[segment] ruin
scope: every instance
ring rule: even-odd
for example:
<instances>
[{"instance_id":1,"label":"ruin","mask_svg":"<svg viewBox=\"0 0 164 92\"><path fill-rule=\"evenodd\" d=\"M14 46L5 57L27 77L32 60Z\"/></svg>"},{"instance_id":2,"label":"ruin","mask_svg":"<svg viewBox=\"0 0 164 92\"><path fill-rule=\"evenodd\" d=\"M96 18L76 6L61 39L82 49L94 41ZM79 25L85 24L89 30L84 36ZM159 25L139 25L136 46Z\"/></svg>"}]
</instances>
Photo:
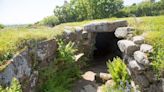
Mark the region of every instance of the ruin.
<instances>
[{"instance_id":1,"label":"ruin","mask_svg":"<svg viewBox=\"0 0 164 92\"><path fill-rule=\"evenodd\" d=\"M154 77L153 71L150 67L150 63L145 53L146 52L150 53L151 51L152 53L152 46L150 45L144 44L144 38L141 36L133 37L133 33L132 33L134 29L132 27L128 27L128 25L127 21L122 20L124 21L105 22L101 22L88 24L83 27L85 28L79 28L75 29L75 32L69 31L65 31L61 38L66 40L66 42L71 41L75 42L77 47L79 51L79 53L84 53L84 55L90 59L97 58L101 58L105 56L109 58L106 59L111 59L114 57L118 56L122 58L128 67L129 71L129 73L133 79L134 83L140 87L142 92L162 92L163 88L162 85L164 84L164 80L157 81ZM38 77L38 72L37 70L33 71L32 67L34 63L38 65L48 65L48 64L51 60L48 59L54 59L56 55L57 45L55 39L51 39L53 40L44 41L40 43L38 43L36 48L27 48L22 51L18 54L13 57L13 59L9 60L9 64L8 65L4 70L0 72L0 81L1 85L8 85L10 84L13 77L16 77L22 83L22 85L25 80L29 80L27 85L23 86L25 91L23 92L31 92L36 85ZM33 56L37 56L36 58L37 62L33 61Z\"/></svg>"}]
</instances>

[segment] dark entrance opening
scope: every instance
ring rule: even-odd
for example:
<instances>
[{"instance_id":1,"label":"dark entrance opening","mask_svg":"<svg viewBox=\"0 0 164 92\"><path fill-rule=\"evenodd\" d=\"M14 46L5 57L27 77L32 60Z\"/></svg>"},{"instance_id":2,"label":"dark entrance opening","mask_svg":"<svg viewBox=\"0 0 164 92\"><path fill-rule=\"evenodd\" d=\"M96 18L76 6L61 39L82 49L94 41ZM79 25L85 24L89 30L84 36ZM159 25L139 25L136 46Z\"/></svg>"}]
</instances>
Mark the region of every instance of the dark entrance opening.
<instances>
[{"instance_id":1,"label":"dark entrance opening","mask_svg":"<svg viewBox=\"0 0 164 92\"><path fill-rule=\"evenodd\" d=\"M120 57L122 56L122 54L118 47L117 42L121 39L116 38L113 32L99 32L101 33L97 33L96 38L95 48L94 53L93 55L94 59L101 59L99 58L103 59L101 58L105 59L105 61L109 59L112 60L113 60L113 58L117 56Z\"/></svg>"}]
</instances>

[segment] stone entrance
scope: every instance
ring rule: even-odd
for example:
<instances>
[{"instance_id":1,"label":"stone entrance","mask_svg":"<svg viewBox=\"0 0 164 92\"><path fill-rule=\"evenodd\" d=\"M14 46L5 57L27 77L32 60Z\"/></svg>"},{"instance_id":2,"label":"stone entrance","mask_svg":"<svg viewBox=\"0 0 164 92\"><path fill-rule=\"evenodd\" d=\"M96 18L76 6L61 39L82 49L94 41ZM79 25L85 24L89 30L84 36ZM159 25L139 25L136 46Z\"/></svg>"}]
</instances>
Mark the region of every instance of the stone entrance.
<instances>
[{"instance_id":1,"label":"stone entrance","mask_svg":"<svg viewBox=\"0 0 164 92\"><path fill-rule=\"evenodd\" d=\"M114 34L114 32L98 32L97 34L96 32L95 45L95 49L93 53L93 56L96 60L96 58L109 57L111 57L108 59L112 59L117 56L120 57L122 56L122 54L117 45L117 42L121 39L116 38Z\"/></svg>"},{"instance_id":2,"label":"stone entrance","mask_svg":"<svg viewBox=\"0 0 164 92\"><path fill-rule=\"evenodd\" d=\"M114 33L117 28L122 27L127 27L128 25L127 21L117 21L113 22L102 22L92 23L85 26L84 25L84 30L88 32L88 39L90 47L89 54L90 52L90 56L94 59L101 58L107 59L103 61L107 61L108 59L112 60L113 58L119 56L117 57L122 57L122 54L119 48L118 47L117 42L122 39L120 39L116 37Z\"/></svg>"}]
</instances>

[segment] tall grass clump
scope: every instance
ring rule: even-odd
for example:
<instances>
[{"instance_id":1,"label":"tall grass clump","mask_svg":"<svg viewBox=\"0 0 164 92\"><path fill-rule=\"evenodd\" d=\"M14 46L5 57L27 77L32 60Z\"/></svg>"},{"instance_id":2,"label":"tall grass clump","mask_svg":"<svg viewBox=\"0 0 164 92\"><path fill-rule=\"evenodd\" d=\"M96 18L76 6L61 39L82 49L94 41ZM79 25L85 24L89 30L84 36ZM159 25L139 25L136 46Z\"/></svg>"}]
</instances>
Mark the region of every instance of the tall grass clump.
<instances>
[{"instance_id":1,"label":"tall grass clump","mask_svg":"<svg viewBox=\"0 0 164 92\"><path fill-rule=\"evenodd\" d=\"M152 45L153 45L153 53L150 54L150 60L151 58L153 68L156 73L156 75L159 77L157 78L164 77L164 31L151 31L153 32L148 32L146 36L145 35L146 41L146 42Z\"/></svg>"}]
</instances>

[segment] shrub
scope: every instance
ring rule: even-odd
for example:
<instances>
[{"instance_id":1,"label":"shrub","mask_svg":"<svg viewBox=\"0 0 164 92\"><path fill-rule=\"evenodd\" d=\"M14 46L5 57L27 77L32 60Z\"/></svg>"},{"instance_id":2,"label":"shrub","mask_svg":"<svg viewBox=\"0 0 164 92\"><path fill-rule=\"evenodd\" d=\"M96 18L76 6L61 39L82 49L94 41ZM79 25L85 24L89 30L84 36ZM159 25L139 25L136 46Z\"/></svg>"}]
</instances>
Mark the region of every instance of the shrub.
<instances>
[{"instance_id":1,"label":"shrub","mask_svg":"<svg viewBox=\"0 0 164 92\"><path fill-rule=\"evenodd\" d=\"M13 78L12 82L10 87L4 88L3 89L0 85L0 92L22 92L21 85L20 85L18 80L15 78Z\"/></svg>"},{"instance_id":2,"label":"shrub","mask_svg":"<svg viewBox=\"0 0 164 92\"><path fill-rule=\"evenodd\" d=\"M107 63L108 71L112 76L112 78L115 82L117 87L121 86L120 85L120 84L124 86L122 87L125 87L127 82L130 82L130 78L128 74L126 66L121 59L117 57L118 58L114 58L113 62L110 61Z\"/></svg>"},{"instance_id":3,"label":"shrub","mask_svg":"<svg viewBox=\"0 0 164 92\"><path fill-rule=\"evenodd\" d=\"M3 29L4 27L4 25L0 24L0 29Z\"/></svg>"},{"instance_id":4,"label":"shrub","mask_svg":"<svg viewBox=\"0 0 164 92\"><path fill-rule=\"evenodd\" d=\"M41 21L40 22L39 24L44 25L51 27L52 27L59 24L59 19L57 17L53 16L49 16L45 18Z\"/></svg>"}]
</instances>

